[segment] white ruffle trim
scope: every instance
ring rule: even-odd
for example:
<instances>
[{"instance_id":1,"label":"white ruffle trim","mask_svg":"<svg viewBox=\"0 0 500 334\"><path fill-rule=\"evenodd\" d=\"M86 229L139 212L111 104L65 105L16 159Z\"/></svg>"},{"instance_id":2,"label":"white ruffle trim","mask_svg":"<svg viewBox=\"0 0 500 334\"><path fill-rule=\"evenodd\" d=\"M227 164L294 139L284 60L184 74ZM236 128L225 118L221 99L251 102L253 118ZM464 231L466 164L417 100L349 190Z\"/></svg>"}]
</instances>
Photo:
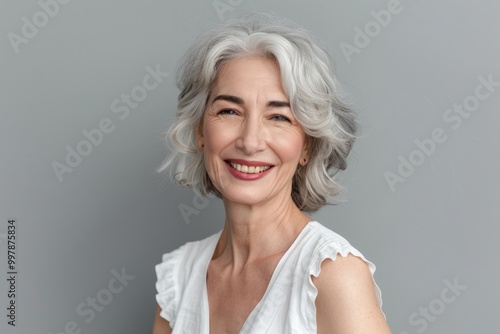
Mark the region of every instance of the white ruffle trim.
<instances>
[{"instance_id":1,"label":"white ruffle trim","mask_svg":"<svg viewBox=\"0 0 500 334\"><path fill-rule=\"evenodd\" d=\"M160 315L167 320L172 328L174 327L177 314L176 304L177 306L178 304L177 298L179 297L177 293L178 289L177 283L179 258L183 248L181 247L163 255L161 263L155 266L156 275L157 275L156 289L158 293L156 295L156 300L161 309Z\"/></svg>"}]
</instances>

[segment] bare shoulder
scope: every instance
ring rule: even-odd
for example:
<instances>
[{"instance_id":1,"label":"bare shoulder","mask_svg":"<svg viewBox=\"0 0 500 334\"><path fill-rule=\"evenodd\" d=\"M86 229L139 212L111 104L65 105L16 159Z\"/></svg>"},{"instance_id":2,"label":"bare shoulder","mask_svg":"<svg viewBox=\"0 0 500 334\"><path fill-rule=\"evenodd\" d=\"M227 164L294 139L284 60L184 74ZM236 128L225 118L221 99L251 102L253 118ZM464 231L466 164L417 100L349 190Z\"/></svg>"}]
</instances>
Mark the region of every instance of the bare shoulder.
<instances>
[{"instance_id":1,"label":"bare shoulder","mask_svg":"<svg viewBox=\"0 0 500 334\"><path fill-rule=\"evenodd\" d=\"M159 305L157 307L154 319L152 334L171 334L172 330L167 320L160 316L161 309Z\"/></svg>"},{"instance_id":2,"label":"bare shoulder","mask_svg":"<svg viewBox=\"0 0 500 334\"><path fill-rule=\"evenodd\" d=\"M334 262L328 258L321 263L321 271L318 277L311 275L312 281L319 292L315 301L316 309L318 334L325 333L378 333L382 334L391 333L386 321L379 307L371 273L366 262L356 256L349 254L345 258L338 254Z\"/></svg>"}]
</instances>

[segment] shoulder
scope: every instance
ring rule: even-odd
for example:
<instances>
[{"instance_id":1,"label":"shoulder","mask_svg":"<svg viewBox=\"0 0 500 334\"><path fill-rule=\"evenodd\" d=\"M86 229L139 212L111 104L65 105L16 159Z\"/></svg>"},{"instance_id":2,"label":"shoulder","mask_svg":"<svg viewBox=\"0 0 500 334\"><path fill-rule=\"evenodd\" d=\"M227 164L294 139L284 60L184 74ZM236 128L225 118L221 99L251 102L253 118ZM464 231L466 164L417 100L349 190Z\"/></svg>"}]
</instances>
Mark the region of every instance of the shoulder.
<instances>
[{"instance_id":1,"label":"shoulder","mask_svg":"<svg viewBox=\"0 0 500 334\"><path fill-rule=\"evenodd\" d=\"M350 245L348 241L343 237L327 227L316 221L312 221L310 224L312 233L311 234L314 241L317 249L322 247L328 244L334 244L337 248L341 248L347 245Z\"/></svg>"},{"instance_id":2,"label":"shoulder","mask_svg":"<svg viewBox=\"0 0 500 334\"><path fill-rule=\"evenodd\" d=\"M376 269L375 265L364 257L363 254L350 244L345 238L321 224L313 221L311 229L311 236L309 242L311 260L309 264L309 272L317 278L322 270L322 265L325 259L329 258L333 261L340 260L336 262L348 262L352 264L357 264L363 268L367 267L372 276Z\"/></svg>"},{"instance_id":3,"label":"shoulder","mask_svg":"<svg viewBox=\"0 0 500 334\"><path fill-rule=\"evenodd\" d=\"M358 251L347 242L344 238L324 227L320 228L323 241L319 243L314 256L315 263L311 269L311 280L317 291L315 302L318 333L341 332L363 332L390 333L384 316L381 310L381 303L380 291L373 278L375 266L370 262Z\"/></svg>"}]
</instances>

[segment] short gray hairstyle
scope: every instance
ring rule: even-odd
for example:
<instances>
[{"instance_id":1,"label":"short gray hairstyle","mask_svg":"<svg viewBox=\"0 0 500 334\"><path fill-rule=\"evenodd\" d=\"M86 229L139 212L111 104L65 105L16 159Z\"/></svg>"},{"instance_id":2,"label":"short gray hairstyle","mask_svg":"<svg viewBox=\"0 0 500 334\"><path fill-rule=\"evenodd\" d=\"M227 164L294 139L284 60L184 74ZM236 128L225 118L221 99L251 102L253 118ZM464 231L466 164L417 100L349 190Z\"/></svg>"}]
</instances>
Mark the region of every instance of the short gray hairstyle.
<instances>
[{"instance_id":1,"label":"short gray hairstyle","mask_svg":"<svg viewBox=\"0 0 500 334\"><path fill-rule=\"evenodd\" d=\"M292 181L292 199L300 210L314 212L328 203L328 199L339 194L344 189L335 180L336 172L347 169L347 157L354 142L357 125L354 112L342 101L343 94L334 75L333 62L323 47L306 31L286 21L261 15L254 15L246 18L203 33L188 51L182 61L177 76L177 85L180 90L176 119L165 135L171 153L163 162L157 171L162 172L169 168L171 177L178 183L190 188L203 195L213 194L222 197L211 181L205 168L203 153L198 149L195 128L199 126L219 68L227 62L238 57L253 55L265 56L276 60L280 70L283 89L290 101L291 111L306 133L309 145L309 160L305 166L298 166Z\"/></svg>"}]
</instances>

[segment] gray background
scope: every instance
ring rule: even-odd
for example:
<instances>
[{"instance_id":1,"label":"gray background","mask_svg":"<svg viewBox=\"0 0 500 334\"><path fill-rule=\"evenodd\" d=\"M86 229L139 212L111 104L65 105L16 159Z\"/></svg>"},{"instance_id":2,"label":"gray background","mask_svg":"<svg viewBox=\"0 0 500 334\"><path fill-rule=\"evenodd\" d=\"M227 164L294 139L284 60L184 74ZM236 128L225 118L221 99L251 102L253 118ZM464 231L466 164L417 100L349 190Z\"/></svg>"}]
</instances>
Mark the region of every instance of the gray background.
<instances>
[{"instance_id":1,"label":"gray background","mask_svg":"<svg viewBox=\"0 0 500 334\"><path fill-rule=\"evenodd\" d=\"M200 199L154 172L168 152L160 135L173 120L177 91L172 79L178 60L199 33L249 10L270 12L292 19L322 39L336 60L338 73L359 115L363 137L354 145L348 171L342 174L345 204L324 208L313 217L346 238L378 266L375 277L383 292L384 310L393 333L498 333L498 305L500 273L498 266L498 174L498 136L500 87L492 87L489 96L473 107L475 90L482 76L500 82L499 3L494 1L446 1L402 0L387 25L377 25L372 11L387 9L395 1L267 1L259 0L183 1L74 1L59 5L58 11L44 23L41 5L36 1L2 1L0 11L0 114L0 248L2 272L0 276L1 333L61 333L73 321L83 333L150 333L155 305L155 266L163 254L190 240L197 240L222 229L223 213L219 199ZM14 216L18 222L18 312L16 328L6 325L6 245L7 219ZM97 128L103 119L109 119L114 127L75 168L58 179L52 167L53 162L65 163L66 145L74 149L85 137L81 131ZM140 93L147 66L171 73L128 114L112 112L111 104L123 94ZM110 297L108 285L115 269L135 277L90 320L75 311L87 298ZM418 162L412 173L391 188L384 173L398 173L400 157ZM440 128L446 139L427 156L420 153L415 141L429 139L434 128ZM22 36L23 16L32 23L35 17L41 26L36 34L15 48L11 42L12 33ZM450 122L447 109L464 102L472 104L470 117ZM368 46L355 39L357 29L373 28ZM454 279L462 288L454 294L445 290L446 304L440 294ZM341 43L362 46L349 57L342 51ZM182 217L181 208L191 210L191 216ZM226 12L216 12L222 2Z\"/></svg>"}]
</instances>

